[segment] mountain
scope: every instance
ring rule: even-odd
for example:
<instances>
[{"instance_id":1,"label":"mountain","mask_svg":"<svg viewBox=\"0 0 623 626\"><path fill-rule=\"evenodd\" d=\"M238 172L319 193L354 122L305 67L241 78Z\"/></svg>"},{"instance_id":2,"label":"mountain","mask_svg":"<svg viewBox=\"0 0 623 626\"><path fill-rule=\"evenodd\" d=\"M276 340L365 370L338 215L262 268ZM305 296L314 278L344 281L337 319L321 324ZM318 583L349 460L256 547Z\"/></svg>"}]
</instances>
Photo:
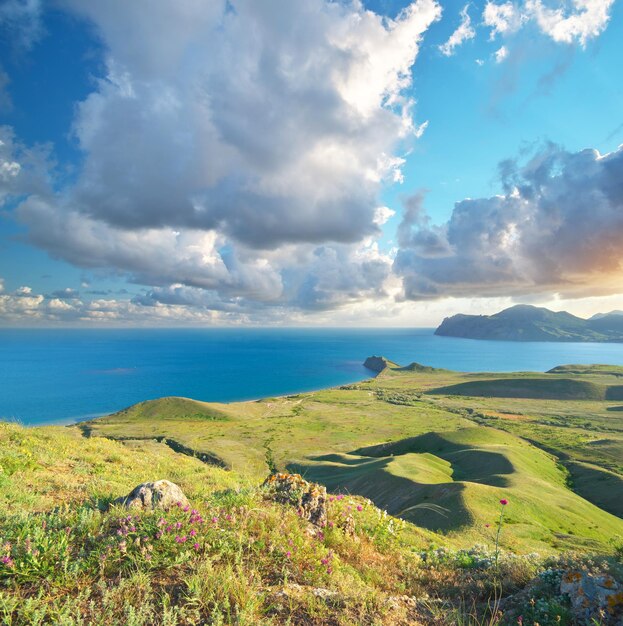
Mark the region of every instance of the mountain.
<instances>
[{"instance_id":1,"label":"mountain","mask_svg":"<svg viewBox=\"0 0 623 626\"><path fill-rule=\"evenodd\" d=\"M573 315L567 312L554 312L544 308L527 305L517 305L493 315L471 315L459 314L444 319L441 325L435 330L435 335L479 339L517 341L596 342L623 342L623 316L618 312L597 316L587 320Z\"/></svg>"},{"instance_id":2,"label":"mountain","mask_svg":"<svg viewBox=\"0 0 623 626\"><path fill-rule=\"evenodd\" d=\"M614 310L607 313L598 313L594 315L589 319L594 320L595 320L604 318L612 316L623 316L623 311L621 310Z\"/></svg>"}]
</instances>

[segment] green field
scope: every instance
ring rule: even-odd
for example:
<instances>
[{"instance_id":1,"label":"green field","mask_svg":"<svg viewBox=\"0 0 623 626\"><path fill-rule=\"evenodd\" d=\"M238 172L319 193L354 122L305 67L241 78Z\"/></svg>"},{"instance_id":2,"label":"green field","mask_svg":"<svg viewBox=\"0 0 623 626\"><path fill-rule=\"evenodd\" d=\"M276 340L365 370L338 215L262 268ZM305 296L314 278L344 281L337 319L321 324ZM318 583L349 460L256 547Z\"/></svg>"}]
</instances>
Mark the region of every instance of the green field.
<instances>
[{"instance_id":1,"label":"green field","mask_svg":"<svg viewBox=\"0 0 623 626\"><path fill-rule=\"evenodd\" d=\"M402 367L391 365L375 378L353 385L293 396L227 404L208 404L175 397L142 403L111 416L78 426L84 433L124 440L164 440L200 455L208 455L224 466L259 480L267 471L267 454L281 470L295 471L334 490L362 495L390 513L431 531L440 532L460 546L489 539L485 525L495 514L499 498L507 497L515 503L504 542L508 548L519 552L604 549L615 535L623 535L623 438L623 414L608 397L618 394L623 368L566 366L549 373L465 374L413 365Z\"/></svg>"},{"instance_id":2,"label":"green field","mask_svg":"<svg viewBox=\"0 0 623 626\"><path fill-rule=\"evenodd\" d=\"M466 374L412 364L403 368L390 362L375 378L338 388L248 402L212 404L185 398L166 398L143 402L109 416L67 427L24 428L0 422L0 622L10 624L319 624L423 624L450 625L515 624L520 614L541 625L573 624L568 603L548 581L571 565L623 577L623 407L619 398L623 368L608 366L563 366L546 373ZM189 524L182 512L131 515L109 504L140 482L164 478L179 484L200 516L213 521L201 527L192 550L170 539L160 540L162 525ZM270 471L296 472L338 494L329 500L329 526L318 534L288 506L271 502L261 484ZM494 554L501 499L508 500L500 540L500 561ZM506 616L497 617L492 598L507 597Z\"/></svg>"}]
</instances>

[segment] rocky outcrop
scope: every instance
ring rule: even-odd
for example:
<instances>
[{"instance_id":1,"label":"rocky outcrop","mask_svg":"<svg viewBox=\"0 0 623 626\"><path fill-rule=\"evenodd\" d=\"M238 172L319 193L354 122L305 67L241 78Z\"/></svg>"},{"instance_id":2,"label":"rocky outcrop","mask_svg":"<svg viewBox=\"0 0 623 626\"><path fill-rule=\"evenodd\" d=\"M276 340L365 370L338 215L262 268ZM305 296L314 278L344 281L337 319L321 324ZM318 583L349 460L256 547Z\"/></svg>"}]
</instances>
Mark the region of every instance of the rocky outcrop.
<instances>
[{"instance_id":1,"label":"rocky outcrop","mask_svg":"<svg viewBox=\"0 0 623 626\"><path fill-rule=\"evenodd\" d=\"M382 356L370 356L365 360L364 365L366 368L379 373L388 367L395 366L395 364Z\"/></svg>"},{"instance_id":2,"label":"rocky outcrop","mask_svg":"<svg viewBox=\"0 0 623 626\"><path fill-rule=\"evenodd\" d=\"M316 526L323 527L327 525L327 495L326 488L320 485L306 481L298 474L277 473L268 477L263 485L269 498L277 502L290 505L296 507L300 516Z\"/></svg>"},{"instance_id":3,"label":"rocky outcrop","mask_svg":"<svg viewBox=\"0 0 623 626\"><path fill-rule=\"evenodd\" d=\"M599 624L617 626L623 623L623 586L607 573L593 573L578 569L565 572L562 577L560 590L562 595L568 595L575 619L578 624Z\"/></svg>"},{"instance_id":4,"label":"rocky outcrop","mask_svg":"<svg viewBox=\"0 0 623 626\"><path fill-rule=\"evenodd\" d=\"M147 510L160 509L167 509L177 506L185 506L189 505L188 500L178 485L167 480L160 480L153 482L149 482L143 483L134 488L127 496L121 497L114 501L114 504L124 506L128 508L135 508Z\"/></svg>"}]
</instances>

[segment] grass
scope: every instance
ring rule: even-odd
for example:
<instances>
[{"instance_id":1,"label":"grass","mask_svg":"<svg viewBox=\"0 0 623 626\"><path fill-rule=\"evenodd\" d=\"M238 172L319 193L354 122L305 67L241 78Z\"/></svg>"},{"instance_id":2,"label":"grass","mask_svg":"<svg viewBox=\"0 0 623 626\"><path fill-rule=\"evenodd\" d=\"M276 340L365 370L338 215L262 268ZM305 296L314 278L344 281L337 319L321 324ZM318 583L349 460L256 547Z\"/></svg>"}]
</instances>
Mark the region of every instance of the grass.
<instances>
[{"instance_id":1,"label":"grass","mask_svg":"<svg viewBox=\"0 0 623 626\"><path fill-rule=\"evenodd\" d=\"M569 398L568 388L609 388L621 373L609 366L556 368L552 374L464 374L414 365L404 368L392 365L374 379L336 389L233 404L207 404L180 397L144 402L106 418L71 427L26 428L0 422L0 624L440 624L511 624L519 614L541 624L572 624L568 601L555 590L565 563L621 575L616 536L623 537L620 499L623 476L623 413L607 397ZM260 484L270 469L297 471L329 488L329 527L312 531L293 508L273 502ZM166 478L180 485L191 502L191 511L129 513L109 504L140 482ZM446 390L496 386L530 391L530 397L460 395ZM508 500L498 547L497 527L502 499ZM496 601L504 595L507 617L497 615ZM552 387L565 397L550 397Z\"/></svg>"},{"instance_id":2,"label":"grass","mask_svg":"<svg viewBox=\"0 0 623 626\"><path fill-rule=\"evenodd\" d=\"M569 389L605 389L614 376L599 366L575 375L565 368L562 374L464 374L416 365L404 367L392 366L370 381L335 389L251 402L209 405L184 399L169 412L171 398L143 403L107 418L95 420L82 427L92 434L120 439L172 438L195 453L210 454L242 474L260 480L267 471L267 453L274 468L295 470L335 491L340 490L370 498L379 507L431 531L440 532L458 548L489 540L485 525L493 514L489 504L506 495L521 505L523 514L504 536L505 547L516 551L552 553L570 549L586 551L606 549L612 536L623 535L619 498L610 497L609 489L621 480L619 446L623 446L623 419L619 413L606 411L609 403L586 394L569 393ZM456 388L486 391L496 386L501 390L520 389L534 398L456 395ZM201 410L220 419L184 419ZM564 398L552 399L557 392Z\"/></svg>"}]
</instances>

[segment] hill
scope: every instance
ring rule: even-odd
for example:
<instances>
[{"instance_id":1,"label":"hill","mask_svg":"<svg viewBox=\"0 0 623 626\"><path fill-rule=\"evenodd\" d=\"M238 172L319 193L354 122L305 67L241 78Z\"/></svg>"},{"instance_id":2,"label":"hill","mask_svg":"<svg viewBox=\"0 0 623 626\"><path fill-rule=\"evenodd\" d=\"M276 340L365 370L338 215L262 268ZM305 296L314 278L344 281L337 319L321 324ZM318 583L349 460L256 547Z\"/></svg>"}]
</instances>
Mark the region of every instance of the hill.
<instances>
[{"instance_id":1,"label":"hill","mask_svg":"<svg viewBox=\"0 0 623 626\"><path fill-rule=\"evenodd\" d=\"M623 370L612 366L560 366L549 373L465 374L413 364L404 368L379 356L383 369L375 378L339 388L249 402L210 404L186 398L165 398L143 402L110 416L68 427L25 428L0 422L0 624L303 624L307 625L388 624L516 624L519 615L542 625L578 623L569 596L562 593L564 579L583 580L585 570L606 578L613 593L623 590L616 537L623 537L623 410L609 396ZM291 496L276 500L263 482L269 471L297 472L321 486L311 487L317 499L327 487L326 526L309 525ZM190 502L189 511L126 511L113 503L140 483L164 478L178 484ZM501 511L503 515L498 554L496 536ZM500 596L504 597L503 616L498 614Z\"/></svg>"},{"instance_id":2,"label":"hill","mask_svg":"<svg viewBox=\"0 0 623 626\"><path fill-rule=\"evenodd\" d=\"M554 312L547 309L528 305L517 305L493 315L470 315L458 314L445 319L435 331L435 335L479 339L517 341L595 342L623 342L623 316L613 313L587 320L564 312Z\"/></svg>"}]
</instances>

